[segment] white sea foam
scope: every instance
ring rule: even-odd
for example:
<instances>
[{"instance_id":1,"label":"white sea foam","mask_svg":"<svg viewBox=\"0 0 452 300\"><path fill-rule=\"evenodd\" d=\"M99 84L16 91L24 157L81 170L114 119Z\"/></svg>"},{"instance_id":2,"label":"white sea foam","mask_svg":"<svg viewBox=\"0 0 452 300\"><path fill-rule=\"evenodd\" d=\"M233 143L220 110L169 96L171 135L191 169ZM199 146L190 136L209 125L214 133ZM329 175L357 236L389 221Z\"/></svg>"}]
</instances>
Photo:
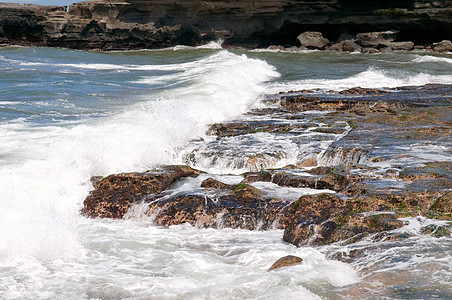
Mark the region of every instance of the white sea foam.
<instances>
[{"instance_id":1,"label":"white sea foam","mask_svg":"<svg viewBox=\"0 0 452 300\"><path fill-rule=\"evenodd\" d=\"M365 88L390 88L402 86L418 86L430 83L447 84L452 84L452 75L432 75L424 73L413 74L411 73L402 71L398 72L387 72L383 70L371 67L367 69L367 70L346 78L340 79L308 79L283 83L273 83L268 86L273 93L277 93L281 91L307 89L336 90L336 91L359 86Z\"/></svg>"},{"instance_id":2,"label":"white sea foam","mask_svg":"<svg viewBox=\"0 0 452 300\"><path fill-rule=\"evenodd\" d=\"M31 256L39 258L73 257L83 249L76 230L81 203L91 187L88 179L93 175L105 175L124 171L143 170L155 164L179 163L177 150L191 139L205 134L207 124L218 122L243 114L264 90L262 83L278 75L272 67L262 61L232 54L226 51L221 51L201 60L185 64L166 65L167 69L176 69L191 75L190 85L162 93L149 101L131 107L125 112L100 120L94 120L75 127L30 127L26 123L16 124L12 127L7 124L0 125L0 129L3 133L0 148L0 155L9 159L0 170L0 228L9 228L0 232L0 257L5 258Z\"/></svg>"},{"instance_id":3,"label":"white sea foam","mask_svg":"<svg viewBox=\"0 0 452 300\"><path fill-rule=\"evenodd\" d=\"M412 62L419 63L427 63L431 62L438 63L445 63L452 64L452 58L435 56L428 55L424 55L420 56L420 55L418 56L412 60Z\"/></svg>"},{"instance_id":4,"label":"white sea foam","mask_svg":"<svg viewBox=\"0 0 452 300\"><path fill-rule=\"evenodd\" d=\"M317 294L316 286L328 289L344 287L360 281L356 272L347 264L326 259L324 254L312 248L297 248L281 241L282 230L262 232L257 231L233 230L198 229L187 225L173 226L167 229L152 227L143 222L121 221L82 220L80 230L86 240L87 252L79 258L71 261L59 260L40 262L30 259L29 264L15 271L14 276L1 276L0 286L7 285L11 287L3 294L2 299L30 298L100 299L278 299L282 294L288 299L322 299ZM302 264L269 272L265 272L276 260L287 255L296 255L303 259ZM0 266L0 270L17 267L17 262L10 261Z\"/></svg>"}]
</instances>

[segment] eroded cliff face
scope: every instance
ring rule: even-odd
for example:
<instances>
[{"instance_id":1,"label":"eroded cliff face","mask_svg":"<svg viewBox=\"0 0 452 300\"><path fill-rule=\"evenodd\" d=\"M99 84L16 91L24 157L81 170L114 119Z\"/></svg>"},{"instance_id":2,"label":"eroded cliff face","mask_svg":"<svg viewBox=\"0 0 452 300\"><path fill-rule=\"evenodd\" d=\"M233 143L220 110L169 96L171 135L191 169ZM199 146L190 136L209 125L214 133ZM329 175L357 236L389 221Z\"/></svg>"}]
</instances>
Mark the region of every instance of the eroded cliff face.
<instances>
[{"instance_id":1,"label":"eroded cliff face","mask_svg":"<svg viewBox=\"0 0 452 300\"><path fill-rule=\"evenodd\" d=\"M95 48L108 49L165 47L177 44L195 45L207 40L222 38L226 43L252 47L265 46L272 44L296 44L296 36L305 31L319 31L330 40L335 40L344 32L355 34L359 32L395 29L399 31L399 40L410 40L418 44L435 42L444 39L449 39L452 31L452 0L426 0L422 1L406 0L393 1L383 0L374 2L351 0L310 1L305 0L291 1L214 0L210 1L175 0L125 0L99 0L75 3L69 7L47 7L32 5L24 5L0 4L0 39L4 42L29 43L76 48Z\"/></svg>"}]
</instances>

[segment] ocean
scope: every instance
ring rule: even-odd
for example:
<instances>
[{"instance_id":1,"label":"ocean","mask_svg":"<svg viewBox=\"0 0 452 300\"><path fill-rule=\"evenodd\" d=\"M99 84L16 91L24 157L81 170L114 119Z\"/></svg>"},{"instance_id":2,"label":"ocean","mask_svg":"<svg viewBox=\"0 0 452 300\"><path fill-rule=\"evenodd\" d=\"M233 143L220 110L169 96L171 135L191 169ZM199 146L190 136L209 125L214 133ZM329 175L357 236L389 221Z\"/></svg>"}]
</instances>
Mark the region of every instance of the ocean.
<instances>
[{"instance_id":1,"label":"ocean","mask_svg":"<svg viewBox=\"0 0 452 300\"><path fill-rule=\"evenodd\" d=\"M224 50L216 42L197 48L181 46L167 49L102 53L51 48L1 47L0 55L0 299L452 299L452 238L437 238L419 233L422 225L446 223L421 217L405 219L407 225L397 230L413 235L407 239L382 243L365 240L354 244L299 248L283 242L281 230L251 231L236 229L208 229L182 225L164 228L151 225L152 219L135 213L122 220L88 219L80 214L84 199L92 189L91 177L131 171L143 171L162 164L186 164L186 154L193 149L194 141L216 139L206 134L209 124L245 118L251 109L265 106L265 100L283 91L309 89L337 91L358 86L365 88L384 88L425 85L429 83L452 84L452 55L423 52L366 54L322 51L282 52L263 50ZM279 149L287 155L267 162L266 167L281 167L296 162L297 153L326 148L333 140L325 140L305 146L263 135L257 150L250 141L236 141L242 150L257 151L263 147ZM246 166L231 162L230 156L238 155L221 151L218 159L199 160L194 167L208 172L229 183L239 183ZM272 272L265 272L275 260L286 255L296 255L304 258L301 265ZM360 250L367 254L350 262L335 261L330 254L339 249L347 251ZM286 189L281 197L296 199L312 190ZM181 189L196 188L188 181Z\"/></svg>"}]
</instances>

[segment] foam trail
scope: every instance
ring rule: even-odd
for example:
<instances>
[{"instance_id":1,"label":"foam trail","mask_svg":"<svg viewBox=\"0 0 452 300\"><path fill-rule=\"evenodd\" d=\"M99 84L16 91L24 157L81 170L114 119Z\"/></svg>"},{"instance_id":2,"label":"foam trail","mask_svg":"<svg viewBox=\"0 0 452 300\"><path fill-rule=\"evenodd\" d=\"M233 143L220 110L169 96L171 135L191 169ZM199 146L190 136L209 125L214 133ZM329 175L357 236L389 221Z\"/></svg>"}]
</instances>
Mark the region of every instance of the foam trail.
<instances>
[{"instance_id":1,"label":"foam trail","mask_svg":"<svg viewBox=\"0 0 452 300\"><path fill-rule=\"evenodd\" d=\"M182 87L159 93L147 102L135 105L123 112L105 119L88 121L84 124L72 127L41 126L35 127L21 122L12 127L7 124L0 124L0 132L4 132L0 153L6 162L0 170L0 228L10 228L0 231L0 257L8 259L32 256L42 260L60 257L77 257L85 252L76 231L82 202L91 187L89 180L92 175L105 175L113 173L146 169L156 164L180 163L178 156L179 150L191 139L204 135L208 123L219 122L242 114L253 104L264 90L263 82L279 75L273 67L262 61L232 54L225 50L191 63L165 66L189 75L190 79ZM171 80L181 80L177 72Z\"/></svg>"},{"instance_id":2,"label":"foam trail","mask_svg":"<svg viewBox=\"0 0 452 300\"><path fill-rule=\"evenodd\" d=\"M365 88L390 88L404 86L418 86L430 83L448 84L452 83L452 75L432 75L424 73L412 74L414 73L399 71L401 72L388 72L370 66L367 70L346 78L340 79L308 79L282 83L273 83L269 85L270 92L277 93L281 91L293 90L310 89L333 90L337 91L359 86Z\"/></svg>"},{"instance_id":3,"label":"foam trail","mask_svg":"<svg viewBox=\"0 0 452 300\"><path fill-rule=\"evenodd\" d=\"M423 55L425 56L419 56L412 60L412 62L419 63L445 63L452 64L452 58L442 57L433 56L427 55Z\"/></svg>"}]
</instances>

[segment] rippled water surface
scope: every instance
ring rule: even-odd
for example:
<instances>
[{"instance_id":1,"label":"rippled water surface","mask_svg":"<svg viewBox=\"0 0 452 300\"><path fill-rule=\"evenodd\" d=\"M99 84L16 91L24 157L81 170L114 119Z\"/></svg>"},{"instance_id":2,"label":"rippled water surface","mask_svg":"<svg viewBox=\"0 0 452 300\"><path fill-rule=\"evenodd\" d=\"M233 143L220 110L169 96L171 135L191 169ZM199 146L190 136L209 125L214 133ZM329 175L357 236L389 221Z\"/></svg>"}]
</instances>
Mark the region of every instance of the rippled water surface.
<instances>
[{"instance_id":1,"label":"rippled water surface","mask_svg":"<svg viewBox=\"0 0 452 300\"><path fill-rule=\"evenodd\" d=\"M281 91L306 89L337 90L358 86L377 88L443 83L452 84L452 58L451 54L433 55L428 53L356 54L321 52L282 53L261 51L229 51L212 44L202 48L179 47L155 51L101 53L45 48L0 47L0 299L346 299L450 298L452 294L452 250L450 238L437 238L419 234L420 226L433 221L424 219L406 219L407 226L401 229L414 235L404 240L390 243L362 242L346 246L335 245L318 248L298 248L282 242L282 232L277 230L269 232L222 229L200 229L182 225L168 228L152 227L148 219L135 215L126 220L108 220L86 219L79 214L84 199L91 189L90 176L144 170L156 165L184 163L184 153L193 148L193 140L215 140L205 134L209 124L247 117L244 112L263 105L260 100ZM277 158L268 167L285 165L296 162L297 154L325 147L337 137L331 136L315 144L277 140L262 134L263 146L296 154ZM223 174L239 174L244 167L206 159L195 166L222 176L223 181L238 182L241 176ZM291 254L304 258L302 265L273 272L265 272L277 258ZM353 250L365 253L352 262L342 262L332 259L334 252ZM269 193L281 193L281 197L295 199L308 191L275 189L267 186ZM231 147L252 142L231 140Z\"/></svg>"}]
</instances>

